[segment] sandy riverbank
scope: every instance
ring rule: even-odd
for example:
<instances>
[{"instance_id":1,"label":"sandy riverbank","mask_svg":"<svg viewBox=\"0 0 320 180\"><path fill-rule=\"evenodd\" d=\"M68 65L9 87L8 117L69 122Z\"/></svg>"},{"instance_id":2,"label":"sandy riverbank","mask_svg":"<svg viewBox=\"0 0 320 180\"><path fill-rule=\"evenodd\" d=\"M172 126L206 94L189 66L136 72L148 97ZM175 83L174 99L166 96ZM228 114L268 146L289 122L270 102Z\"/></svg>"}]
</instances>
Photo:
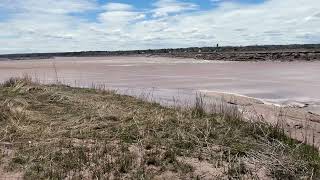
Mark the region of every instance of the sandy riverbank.
<instances>
[{"instance_id":1,"label":"sandy riverbank","mask_svg":"<svg viewBox=\"0 0 320 180\"><path fill-rule=\"evenodd\" d=\"M320 147L320 115L309 111L307 107L295 104L287 105L279 105L265 102L261 100L235 94L216 92L210 92L206 91L208 92L203 92L206 96L213 97L216 99L221 99L224 103L238 107L244 116L248 121L260 121L269 123L280 128L284 129L287 135L302 142L304 142L317 147Z\"/></svg>"}]
</instances>

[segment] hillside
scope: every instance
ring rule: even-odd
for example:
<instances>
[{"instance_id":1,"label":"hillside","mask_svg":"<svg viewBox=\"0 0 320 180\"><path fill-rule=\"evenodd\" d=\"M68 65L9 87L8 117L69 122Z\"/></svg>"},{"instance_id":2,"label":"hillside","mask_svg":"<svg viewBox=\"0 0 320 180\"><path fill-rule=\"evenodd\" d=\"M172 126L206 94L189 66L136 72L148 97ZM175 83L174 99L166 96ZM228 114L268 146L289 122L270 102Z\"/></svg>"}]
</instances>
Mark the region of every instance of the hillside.
<instances>
[{"instance_id":1,"label":"hillside","mask_svg":"<svg viewBox=\"0 0 320 180\"><path fill-rule=\"evenodd\" d=\"M187 109L163 107L156 103L151 103L129 96L119 95L115 92L106 90L73 88L61 85L42 85L32 82L28 79L11 79L0 86L0 136L1 152L0 179L11 178L40 179L97 179L101 178L122 179L244 179L315 179L320 178L320 159L317 150L286 137L282 131L261 123L250 123L242 121L242 117L235 108L224 105L218 105L216 112L205 113L201 97L197 98L195 106Z\"/></svg>"}]
</instances>

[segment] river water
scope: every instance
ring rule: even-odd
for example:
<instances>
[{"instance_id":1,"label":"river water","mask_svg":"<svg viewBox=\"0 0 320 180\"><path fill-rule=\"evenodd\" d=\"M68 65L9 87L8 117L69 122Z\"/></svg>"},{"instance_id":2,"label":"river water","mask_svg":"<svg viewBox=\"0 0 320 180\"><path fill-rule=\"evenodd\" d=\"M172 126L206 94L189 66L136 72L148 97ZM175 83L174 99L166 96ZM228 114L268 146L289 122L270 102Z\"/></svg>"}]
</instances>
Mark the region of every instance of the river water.
<instances>
[{"instance_id":1,"label":"river water","mask_svg":"<svg viewBox=\"0 0 320 180\"><path fill-rule=\"evenodd\" d=\"M320 62L245 62L209 61L189 59L179 59L158 57L57 57L53 59L37 60L9 61L0 61L0 81L3 81L11 77L20 76L27 74L44 83L49 83L59 81L72 86L89 87L100 85L113 89L117 89L123 93L130 94L141 94L153 96L165 101L171 101L174 99L182 99L189 100L197 92L207 93L214 92L222 92L238 94L247 96L257 98L269 103L285 105L295 103L308 104L308 110L320 114Z\"/></svg>"}]
</instances>

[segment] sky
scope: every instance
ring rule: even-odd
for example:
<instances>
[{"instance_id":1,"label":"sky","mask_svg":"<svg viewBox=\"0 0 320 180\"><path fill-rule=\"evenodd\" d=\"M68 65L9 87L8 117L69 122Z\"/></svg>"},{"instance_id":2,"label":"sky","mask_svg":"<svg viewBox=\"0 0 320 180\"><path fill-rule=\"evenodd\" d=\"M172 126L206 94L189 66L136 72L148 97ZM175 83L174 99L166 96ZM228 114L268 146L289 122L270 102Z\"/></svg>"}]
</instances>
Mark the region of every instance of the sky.
<instances>
[{"instance_id":1,"label":"sky","mask_svg":"<svg viewBox=\"0 0 320 180\"><path fill-rule=\"evenodd\" d=\"M112 0L0 0L0 54L21 53L78 51L100 51L146 49L215 46L218 42L219 46L236 46L274 44L297 44L320 43L320 0Z\"/></svg>"}]
</instances>

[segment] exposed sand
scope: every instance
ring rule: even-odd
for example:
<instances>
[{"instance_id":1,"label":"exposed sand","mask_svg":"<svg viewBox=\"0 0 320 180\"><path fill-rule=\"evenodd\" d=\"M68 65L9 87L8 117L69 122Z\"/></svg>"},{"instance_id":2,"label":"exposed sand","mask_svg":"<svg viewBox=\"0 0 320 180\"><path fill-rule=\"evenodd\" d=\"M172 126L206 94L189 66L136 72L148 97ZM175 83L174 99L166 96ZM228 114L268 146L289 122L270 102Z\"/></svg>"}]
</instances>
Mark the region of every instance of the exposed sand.
<instances>
[{"instance_id":1,"label":"exposed sand","mask_svg":"<svg viewBox=\"0 0 320 180\"><path fill-rule=\"evenodd\" d=\"M245 118L249 121L257 121L267 122L276 126L284 129L287 135L302 142L305 142L311 145L318 146L316 147L320 148L320 115L314 113L304 108L299 105L298 106L294 104L290 106L283 105L279 106L273 105L260 100L248 97L231 94L222 93L214 92L207 92L206 95L217 98L218 99L222 97L224 102L233 105L237 106L243 113Z\"/></svg>"},{"instance_id":2,"label":"exposed sand","mask_svg":"<svg viewBox=\"0 0 320 180\"><path fill-rule=\"evenodd\" d=\"M73 86L90 87L94 84L103 85L109 88L117 89L122 93L133 95L141 95L145 97L152 98L163 103L175 104L177 99L190 102L194 99L195 92L200 92L216 99L223 97L226 102L238 105L249 116L256 115L269 122L275 124L282 120L286 121L284 125L291 136L302 141L307 137L311 144L320 144L320 116L316 115L320 113L320 62L225 62L188 59L175 59L160 57L155 58L139 57L75 57L69 58L65 57L45 60L0 61L0 81L4 81L10 77L28 74L45 83L55 82L57 80Z\"/></svg>"}]
</instances>

